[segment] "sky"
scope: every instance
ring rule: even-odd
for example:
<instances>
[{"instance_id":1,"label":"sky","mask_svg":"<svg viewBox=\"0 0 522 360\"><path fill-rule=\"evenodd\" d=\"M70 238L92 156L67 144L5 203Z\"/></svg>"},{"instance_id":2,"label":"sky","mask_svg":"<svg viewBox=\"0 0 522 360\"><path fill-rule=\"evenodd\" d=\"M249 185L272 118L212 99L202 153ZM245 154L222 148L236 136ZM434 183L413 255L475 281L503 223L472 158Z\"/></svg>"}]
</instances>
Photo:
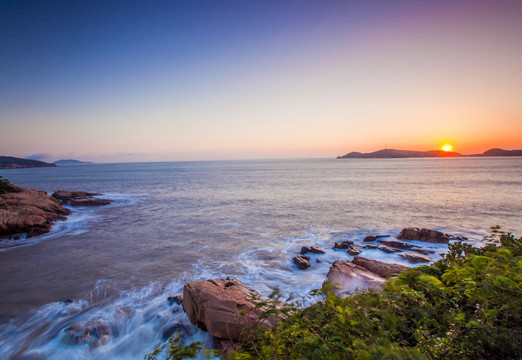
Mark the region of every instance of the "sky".
<instances>
[{"instance_id":1,"label":"sky","mask_svg":"<svg viewBox=\"0 0 522 360\"><path fill-rule=\"evenodd\" d=\"M373 151L384 148L416 150L438 149L445 143L453 144L453 150L464 154L479 153L493 147L522 150L522 1L443 0L409 1L198 1L58 1L1 0L0 4L0 154L49 161L66 158L100 162L165 161L270 158L333 157L353 151Z\"/></svg>"}]
</instances>

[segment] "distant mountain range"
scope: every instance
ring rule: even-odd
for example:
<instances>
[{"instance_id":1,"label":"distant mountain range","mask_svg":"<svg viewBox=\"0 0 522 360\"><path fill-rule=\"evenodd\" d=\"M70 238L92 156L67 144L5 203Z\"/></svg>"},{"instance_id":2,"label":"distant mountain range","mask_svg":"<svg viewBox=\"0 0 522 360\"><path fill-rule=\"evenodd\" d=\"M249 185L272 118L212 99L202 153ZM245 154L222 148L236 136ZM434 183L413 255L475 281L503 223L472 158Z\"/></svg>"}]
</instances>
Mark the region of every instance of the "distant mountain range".
<instances>
[{"instance_id":1,"label":"distant mountain range","mask_svg":"<svg viewBox=\"0 0 522 360\"><path fill-rule=\"evenodd\" d=\"M336 157L339 159L362 158L415 158L438 157L477 157L506 156L522 156L522 150L505 150L496 148L485 151L483 154L464 155L459 153L440 150L422 151L399 150L393 149L384 149L369 153L351 152L345 155Z\"/></svg>"},{"instance_id":2,"label":"distant mountain range","mask_svg":"<svg viewBox=\"0 0 522 360\"><path fill-rule=\"evenodd\" d=\"M75 165L88 164L92 164L92 162L87 162L71 159L60 159L62 160L55 161L54 164L59 165Z\"/></svg>"},{"instance_id":3,"label":"distant mountain range","mask_svg":"<svg viewBox=\"0 0 522 360\"><path fill-rule=\"evenodd\" d=\"M21 168L44 167L56 167L56 165L36 160L25 159L7 156L0 156L0 169L12 169Z\"/></svg>"}]
</instances>

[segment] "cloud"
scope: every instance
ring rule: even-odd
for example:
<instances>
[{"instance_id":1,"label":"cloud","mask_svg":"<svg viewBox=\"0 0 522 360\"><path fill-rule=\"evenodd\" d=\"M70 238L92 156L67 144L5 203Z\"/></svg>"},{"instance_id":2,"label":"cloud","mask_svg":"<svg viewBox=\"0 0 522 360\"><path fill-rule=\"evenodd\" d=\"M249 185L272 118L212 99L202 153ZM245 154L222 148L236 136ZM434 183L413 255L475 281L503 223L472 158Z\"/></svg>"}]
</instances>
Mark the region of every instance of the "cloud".
<instances>
[{"instance_id":1,"label":"cloud","mask_svg":"<svg viewBox=\"0 0 522 360\"><path fill-rule=\"evenodd\" d=\"M52 157L52 155L51 154L43 153L37 153L24 157L27 159L35 160L39 160L41 161Z\"/></svg>"}]
</instances>

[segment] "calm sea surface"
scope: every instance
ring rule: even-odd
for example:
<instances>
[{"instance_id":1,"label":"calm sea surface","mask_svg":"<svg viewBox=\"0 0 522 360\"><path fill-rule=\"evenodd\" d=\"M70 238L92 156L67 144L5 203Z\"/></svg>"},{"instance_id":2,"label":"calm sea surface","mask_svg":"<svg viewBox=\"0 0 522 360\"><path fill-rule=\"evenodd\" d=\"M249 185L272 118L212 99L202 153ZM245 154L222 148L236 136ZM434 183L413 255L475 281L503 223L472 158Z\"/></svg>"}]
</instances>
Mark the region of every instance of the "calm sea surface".
<instances>
[{"instance_id":1,"label":"calm sea surface","mask_svg":"<svg viewBox=\"0 0 522 360\"><path fill-rule=\"evenodd\" d=\"M116 164L100 164L12 170L0 170L0 174L17 185L52 192L60 189L98 192L115 201L110 206L96 208L76 208L69 220L55 224L51 233L38 238L0 242L0 358L51 359L141 359L166 338L173 327L182 326L188 338L211 343L208 335L190 325L182 310L166 301L167 296L181 293L185 282L213 277L234 276L265 294L277 285L286 293L303 296L310 290L321 286L330 265L335 259L351 259L345 252L331 250L332 242L346 240L361 242L365 235L379 233L395 235L405 226L428 227L466 236L475 242L487 235L489 226L499 224L505 230L522 236L522 158L433 158L429 159L291 160ZM95 344L77 344L69 337L67 327L103 324L111 329L111 334ZM303 245L314 244L328 251L321 264L313 262L309 271L297 271L291 260ZM404 263L398 255L384 253L379 250L364 250L362 256L386 261ZM428 245L439 252L445 251L445 245Z\"/></svg>"}]
</instances>

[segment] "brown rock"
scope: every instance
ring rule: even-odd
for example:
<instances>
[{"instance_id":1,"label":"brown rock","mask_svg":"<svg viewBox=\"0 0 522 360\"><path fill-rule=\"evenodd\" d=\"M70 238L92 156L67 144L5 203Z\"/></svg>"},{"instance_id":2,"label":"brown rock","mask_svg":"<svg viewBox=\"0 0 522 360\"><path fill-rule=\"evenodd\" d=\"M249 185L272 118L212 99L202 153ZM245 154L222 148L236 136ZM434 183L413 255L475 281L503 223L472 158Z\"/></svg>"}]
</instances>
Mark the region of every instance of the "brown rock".
<instances>
[{"instance_id":1,"label":"brown rock","mask_svg":"<svg viewBox=\"0 0 522 360\"><path fill-rule=\"evenodd\" d=\"M426 249L424 248L414 247L409 249L409 250L413 251L426 255L426 254L430 254L435 253L435 250Z\"/></svg>"},{"instance_id":2,"label":"brown rock","mask_svg":"<svg viewBox=\"0 0 522 360\"><path fill-rule=\"evenodd\" d=\"M347 252L348 254L353 256L354 255L359 255L361 252L362 251L358 248L354 246L350 246L350 247Z\"/></svg>"},{"instance_id":3,"label":"brown rock","mask_svg":"<svg viewBox=\"0 0 522 360\"><path fill-rule=\"evenodd\" d=\"M234 341L242 339L248 335L249 329L263 327L270 328L275 323L275 319L260 319L259 315L263 309L255 309L256 304L267 299L235 278L213 279L205 281L198 281L189 283L184 286L182 306L191 322L212 335L218 338Z\"/></svg>"},{"instance_id":4,"label":"brown rock","mask_svg":"<svg viewBox=\"0 0 522 360\"><path fill-rule=\"evenodd\" d=\"M415 228L403 228L397 237L397 239L410 240L414 240L430 242L439 243L448 243L450 236L439 231L430 229L422 228L423 229Z\"/></svg>"},{"instance_id":5,"label":"brown rock","mask_svg":"<svg viewBox=\"0 0 522 360\"><path fill-rule=\"evenodd\" d=\"M399 274L408 268L406 266L394 263L387 263L375 260L368 259L363 257L355 256L351 262L366 269L369 271L382 277L395 276Z\"/></svg>"},{"instance_id":6,"label":"brown rock","mask_svg":"<svg viewBox=\"0 0 522 360\"><path fill-rule=\"evenodd\" d=\"M399 255L407 260L412 263L418 263L429 262L432 260L427 256L423 255L414 253L401 253Z\"/></svg>"},{"instance_id":7,"label":"brown rock","mask_svg":"<svg viewBox=\"0 0 522 360\"><path fill-rule=\"evenodd\" d=\"M395 240L379 240L378 242L386 246L387 246L400 249L410 249L416 246L410 244Z\"/></svg>"},{"instance_id":8,"label":"brown rock","mask_svg":"<svg viewBox=\"0 0 522 360\"><path fill-rule=\"evenodd\" d=\"M349 247L355 244L351 241L344 241L340 243L338 243L336 242L333 247L333 249L346 249L351 248Z\"/></svg>"},{"instance_id":9,"label":"brown rock","mask_svg":"<svg viewBox=\"0 0 522 360\"><path fill-rule=\"evenodd\" d=\"M366 244L368 245L364 245L363 248L372 249L376 249L380 246L376 244Z\"/></svg>"},{"instance_id":10,"label":"brown rock","mask_svg":"<svg viewBox=\"0 0 522 360\"><path fill-rule=\"evenodd\" d=\"M317 247L313 246L305 246L301 248L300 254L303 255L309 252L311 252L315 254L325 254L325 251Z\"/></svg>"},{"instance_id":11,"label":"brown rock","mask_svg":"<svg viewBox=\"0 0 522 360\"><path fill-rule=\"evenodd\" d=\"M68 202L72 200L72 199L90 197L98 195L102 195L101 194L95 193L91 193L83 191L76 191L58 190L52 194L52 198L53 197L63 202Z\"/></svg>"},{"instance_id":12,"label":"brown rock","mask_svg":"<svg viewBox=\"0 0 522 360\"><path fill-rule=\"evenodd\" d=\"M65 220L67 215L71 215L71 211L65 208L55 199L47 195L47 192L26 189L18 186L13 186L16 191L0 195L0 238L7 237L22 233L26 233L28 237L40 235L49 231L53 223L58 220Z\"/></svg>"},{"instance_id":13,"label":"brown rock","mask_svg":"<svg viewBox=\"0 0 522 360\"><path fill-rule=\"evenodd\" d=\"M297 255L297 256L293 258L294 263L296 264L299 269L304 270L310 267L310 262L309 264L310 257L302 255Z\"/></svg>"},{"instance_id":14,"label":"brown rock","mask_svg":"<svg viewBox=\"0 0 522 360\"><path fill-rule=\"evenodd\" d=\"M382 289L386 281L384 278L374 273L369 271L365 268L357 265L349 261L336 260L330 268L327 277L326 283L336 286L340 286L334 291L338 294L345 292L352 292L356 290L364 290L369 288L378 289Z\"/></svg>"},{"instance_id":15,"label":"brown rock","mask_svg":"<svg viewBox=\"0 0 522 360\"><path fill-rule=\"evenodd\" d=\"M169 305L173 305L175 303L179 305L180 304L181 304L183 299L183 295L181 294L177 294L179 295L169 296L167 299L167 300L169 303Z\"/></svg>"},{"instance_id":16,"label":"brown rock","mask_svg":"<svg viewBox=\"0 0 522 360\"><path fill-rule=\"evenodd\" d=\"M381 245L377 248L387 253L400 252L401 252L401 250L389 247L390 246L387 246Z\"/></svg>"},{"instance_id":17,"label":"brown rock","mask_svg":"<svg viewBox=\"0 0 522 360\"><path fill-rule=\"evenodd\" d=\"M368 235L370 236L366 236L363 241L366 242L370 242L374 241L379 238L385 237L389 237L392 235Z\"/></svg>"}]
</instances>

